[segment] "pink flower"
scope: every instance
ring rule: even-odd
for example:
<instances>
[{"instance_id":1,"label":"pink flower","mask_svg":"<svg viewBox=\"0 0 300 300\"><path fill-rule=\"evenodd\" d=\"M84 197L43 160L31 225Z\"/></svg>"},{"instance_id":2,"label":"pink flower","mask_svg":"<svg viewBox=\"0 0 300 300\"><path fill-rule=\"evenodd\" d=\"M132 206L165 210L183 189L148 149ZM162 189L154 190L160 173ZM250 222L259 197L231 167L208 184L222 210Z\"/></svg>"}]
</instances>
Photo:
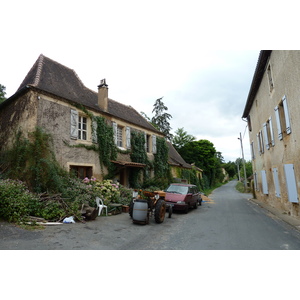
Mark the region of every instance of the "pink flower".
<instances>
[{"instance_id":1,"label":"pink flower","mask_svg":"<svg viewBox=\"0 0 300 300\"><path fill-rule=\"evenodd\" d=\"M88 182L90 181L87 177L83 179L83 182L86 183L90 183Z\"/></svg>"}]
</instances>

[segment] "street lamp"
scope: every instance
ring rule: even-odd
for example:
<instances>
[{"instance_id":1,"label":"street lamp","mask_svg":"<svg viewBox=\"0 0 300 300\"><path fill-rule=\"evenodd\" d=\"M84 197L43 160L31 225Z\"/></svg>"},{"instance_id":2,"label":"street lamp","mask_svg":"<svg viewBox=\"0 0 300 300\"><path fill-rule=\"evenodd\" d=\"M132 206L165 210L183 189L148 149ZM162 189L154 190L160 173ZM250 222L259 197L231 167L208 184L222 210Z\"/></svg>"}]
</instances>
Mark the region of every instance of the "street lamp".
<instances>
[{"instance_id":1,"label":"street lamp","mask_svg":"<svg viewBox=\"0 0 300 300\"><path fill-rule=\"evenodd\" d=\"M245 164L244 153L243 149L242 136L240 131L240 137L237 139L239 139L241 143L242 157L243 161L244 175L245 179L244 177L244 190L246 193L247 187L247 180L246 169Z\"/></svg>"}]
</instances>

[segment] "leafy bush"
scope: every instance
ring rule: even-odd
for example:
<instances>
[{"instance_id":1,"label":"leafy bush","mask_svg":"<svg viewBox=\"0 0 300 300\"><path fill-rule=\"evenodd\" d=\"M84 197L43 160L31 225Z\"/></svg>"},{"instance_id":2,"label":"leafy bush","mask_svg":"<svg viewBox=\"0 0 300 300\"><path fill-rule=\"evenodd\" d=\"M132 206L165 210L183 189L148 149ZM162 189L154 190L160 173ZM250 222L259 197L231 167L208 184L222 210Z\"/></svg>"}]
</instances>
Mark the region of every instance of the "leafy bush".
<instances>
[{"instance_id":1,"label":"leafy bush","mask_svg":"<svg viewBox=\"0 0 300 300\"><path fill-rule=\"evenodd\" d=\"M27 219L29 215L37 214L40 208L40 204L37 196L29 192L26 186L23 182L16 180L7 179L5 180L0 180L0 217L1 217L10 222L15 222L19 223Z\"/></svg>"}]
</instances>

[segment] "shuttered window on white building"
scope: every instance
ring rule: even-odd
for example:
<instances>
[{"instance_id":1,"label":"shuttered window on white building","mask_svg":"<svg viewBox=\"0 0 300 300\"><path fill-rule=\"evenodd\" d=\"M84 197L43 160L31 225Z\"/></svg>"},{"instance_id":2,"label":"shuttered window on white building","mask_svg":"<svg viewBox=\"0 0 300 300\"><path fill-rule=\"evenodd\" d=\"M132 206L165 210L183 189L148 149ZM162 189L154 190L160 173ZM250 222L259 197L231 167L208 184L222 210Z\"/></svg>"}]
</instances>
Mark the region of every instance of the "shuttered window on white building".
<instances>
[{"instance_id":1,"label":"shuttered window on white building","mask_svg":"<svg viewBox=\"0 0 300 300\"><path fill-rule=\"evenodd\" d=\"M291 132L291 128L289 112L286 95L284 95L280 104L274 108L276 120L278 135L279 140L282 140L283 138L283 132L287 133L285 134L290 134Z\"/></svg>"},{"instance_id":2,"label":"shuttered window on white building","mask_svg":"<svg viewBox=\"0 0 300 300\"><path fill-rule=\"evenodd\" d=\"M295 175L294 170L294 165L292 164L284 164L284 168L286 184L288 194L288 198L289 202L299 203L297 188Z\"/></svg>"},{"instance_id":3,"label":"shuttered window on white building","mask_svg":"<svg viewBox=\"0 0 300 300\"><path fill-rule=\"evenodd\" d=\"M261 170L262 184L262 190L263 194L269 194L268 189L268 184L267 179L266 172L265 170Z\"/></svg>"},{"instance_id":4,"label":"shuttered window on white building","mask_svg":"<svg viewBox=\"0 0 300 300\"><path fill-rule=\"evenodd\" d=\"M254 187L256 191L259 191L258 183L257 174L255 171L253 175L254 175Z\"/></svg>"},{"instance_id":5,"label":"shuttered window on white building","mask_svg":"<svg viewBox=\"0 0 300 300\"><path fill-rule=\"evenodd\" d=\"M276 168L274 168L272 169L274 182L275 188L275 193L276 197L281 197L280 187L278 173L278 169Z\"/></svg>"}]
</instances>

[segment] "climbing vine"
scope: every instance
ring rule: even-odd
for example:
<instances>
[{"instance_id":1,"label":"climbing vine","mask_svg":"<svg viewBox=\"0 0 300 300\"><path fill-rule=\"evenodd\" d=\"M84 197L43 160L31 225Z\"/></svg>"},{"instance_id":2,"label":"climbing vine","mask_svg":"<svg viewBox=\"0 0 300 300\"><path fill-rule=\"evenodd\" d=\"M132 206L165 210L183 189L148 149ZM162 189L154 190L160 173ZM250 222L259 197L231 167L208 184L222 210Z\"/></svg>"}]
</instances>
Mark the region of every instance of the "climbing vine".
<instances>
[{"instance_id":1,"label":"climbing vine","mask_svg":"<svg viewBox=\"0 0 300 300\"><path fill-rule=\"evenodd\" d=\"M145 138L144 133L136 131L132 131L131 134L131 148L132 150L130 156L131 160L134 162L145 164L149 167L150 163L148 159L147 154L145 148ZM135 169L132 169L129 176L129 180L130 186L137 188L141 187L142 181L142 173L143 171L145 176L145 174L146 169L142 170L137 168L133 168Z\"/></svg>"},{"instance_id":2,"label":"climbing vine","mask_svg":"<svg viewBox=\"0 0 300 300\"><path fill-rule=\"evenodd\" d=\"M170 178L170 170L168 162L168 147L165 139L163 138L157 137L157 143L156 141L157 150L155 155L154 156L154 169L155 177L158 178L163 178L169 180Z\"/></svg>"},{"instance_id":3,"label":"climbing vine","mask_svg":"<svg viewBox=\"0 0 300 300\"><path fill-rule=\"evenodd\" d=\"M114 142L114 139L113 128L107 124L106 120L104 117L96 116L98 117L94 117L94 119L97 123L97 129L96 133L97 137L98 149L99 159L102 171L103 171L103 166L106 166L108 169L108 173L107 177L110 178L114 170L114 166L111 160L116 160L117 158L117 148Z\"/></svg>"}]
</instances>

